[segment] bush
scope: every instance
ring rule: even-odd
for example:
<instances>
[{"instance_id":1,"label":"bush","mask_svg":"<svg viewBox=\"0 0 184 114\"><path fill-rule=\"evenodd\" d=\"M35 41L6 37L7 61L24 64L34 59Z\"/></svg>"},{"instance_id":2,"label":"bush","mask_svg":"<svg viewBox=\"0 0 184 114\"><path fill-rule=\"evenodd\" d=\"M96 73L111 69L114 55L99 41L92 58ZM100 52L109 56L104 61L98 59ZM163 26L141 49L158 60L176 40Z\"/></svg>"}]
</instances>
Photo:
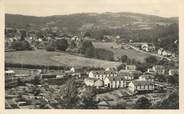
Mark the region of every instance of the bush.
<instances>
[{"instance_id":1,"label":"bush","mask_svg":"<svg viewBox=\"0 0 184 114\"><path fill-rule=\"evenodd\" d=\"M111 51L100 48L96 48L96 50L95 57L99 59L107 60L112 61L114 60L114 53Z\"/></svg>"},{"instance_id":2,"label":"bush","mask_svg":"<svg viewBox=\"0 0 184 114\"><path fill-rule=\"evenodd\" d=\"M135 108L138 109L149 109L152 104L151 103L146 97L140 97L136 102Z\"/></svg>"},{"instance_id":3,"label":"bush","mask_svg":"<svg viewBox=\"0 0 184 114\"><path fill-rule=\"evenodd\" d=\"M16 41L12 43L12 48L18 51L28 50L32 50L33 49L29 43L29 42L25 40L20 40L22 41Z\"/></svg>"},{"instance_id":4,"label":"bush","mask_svg":"<svg viewBox=\"0 0 184 114\"><path fill-rule=\"evenodd\" d=\"M61 51L65 51L68 47L68 43L66 39L58 39L60 40L56 40L55 45L56 45L56 49Z\"/></svg>"}]
</instances>

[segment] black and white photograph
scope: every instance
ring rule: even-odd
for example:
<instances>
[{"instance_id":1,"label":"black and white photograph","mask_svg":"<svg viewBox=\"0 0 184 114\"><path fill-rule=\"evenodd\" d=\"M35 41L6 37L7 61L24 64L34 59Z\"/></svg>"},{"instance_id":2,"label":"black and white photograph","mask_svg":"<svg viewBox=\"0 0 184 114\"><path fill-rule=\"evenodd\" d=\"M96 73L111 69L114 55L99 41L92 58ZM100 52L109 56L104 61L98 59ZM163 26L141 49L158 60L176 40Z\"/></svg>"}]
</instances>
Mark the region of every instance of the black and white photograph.
<instances>
[{"instance_id":1,"label":"black and white photograph","mask_svg":"<svg viewBox=\"0 0 184 114\"><path fill-rule=\"evenodd\" d=\"M103 109L110 110L114 109L123 110L133 110L137 109L144 110L162 110L166 109L179 110L180 105L179 100L179 82L180 77L179 72L179 17L178 4L177 0L97 0L4 0L5 9L4 36L4 95L4 104L5 110L14 109L88 109L99 110Z\"/></svg>"}]
</instances>

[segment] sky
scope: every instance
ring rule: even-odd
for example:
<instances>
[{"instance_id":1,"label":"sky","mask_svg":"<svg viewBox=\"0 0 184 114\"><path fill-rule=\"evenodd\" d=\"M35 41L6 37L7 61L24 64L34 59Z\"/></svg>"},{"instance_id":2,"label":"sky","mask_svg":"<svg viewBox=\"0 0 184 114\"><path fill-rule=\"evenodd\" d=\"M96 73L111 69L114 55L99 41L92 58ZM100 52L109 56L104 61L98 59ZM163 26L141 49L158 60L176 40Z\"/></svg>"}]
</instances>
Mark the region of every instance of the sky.
<instances>
[{"instance_id":1,"label":"sky","mask_svg":"<svg viewBox=\"0 0 184 114\"><path fill-rule=\"evenodd\" d=\"M174 17L178 16L178 7L177 0L4 0L5 2L5 13L27 15L40 16L61 15L77 13L96 12L96 13L111 12L131 12L147 14L155 15L165 17Z\"/></svg>"}]
</instances>

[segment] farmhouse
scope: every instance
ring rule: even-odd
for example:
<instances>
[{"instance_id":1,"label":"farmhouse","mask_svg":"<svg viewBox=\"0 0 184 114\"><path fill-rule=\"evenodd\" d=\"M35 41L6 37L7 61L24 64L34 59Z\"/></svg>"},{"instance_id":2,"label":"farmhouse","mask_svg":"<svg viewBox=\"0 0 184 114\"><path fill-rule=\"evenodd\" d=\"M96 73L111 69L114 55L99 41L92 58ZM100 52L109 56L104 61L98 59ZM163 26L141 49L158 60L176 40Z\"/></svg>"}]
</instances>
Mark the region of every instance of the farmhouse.
<instances>
[{"instance_id":1,"label":"farmhouse","mask_svg":"<svg viewBox=\"0 0 184 114\"><path fill-rule=\"evenodd\" d=\"M15 76L15 71L11 70L7 70L6 72L5 70L5 76Z\"/></svg>"},{"instance_id":2,"label":"farmhouse","mask_svg":"<svg viewBox=\"0 0 184 114\"><path fill-rule=\"evenodd\" d=\"M124 78L125 77L116 76L118 77L106 77L104 80L104 85L105 87L114 88L121 88L126 87L126 82Z\"/></svg>"},{"instance_id":3,"label":"farmhouse","mask_svg":"<svg viewBox=\"0 0 184 114\"><path fill-rule=\"evenodd\" d=\"M99 88L104 86L104 82L103 81L99 79L90 78L86 78L85 77L84 82L87 86L93 86L97 88Z\"/></svg>"},{"instance_id":4,"label":"farmhouse","mask_svg":"<svg viewBox=\"0 0 184 114\"><path fill-rule=\"evenodd\" d=\"M90 78L94 78L103 80L107 77L116 77L118 75L117 72L111 71L91 71L90 73L89 71L89 76Z\"/></svg>"},{"instance_id":5,"label":"farmhouse","mask_svg":"<svg viewBox=\"0 0 184 114\"><path fill-rule=\"evenodd\" d=\"M143 74L150 74L155 75L156 73L155 72L152 68L148 68L147 70L148 71Z\"/></svg>"},{"instance_id":6,"label":"farmhouse","mask_svg":"<svg viewBox=\"0 0 184 114\"><path fill-rule=\"evenodd\" d=\"M128 86L128 88L131 92L136 93L140 92L153 91L155 89L154 84L152 81L144 81L137 80L130 82Z\"/></svg>"},{"instance_id":7,"label":"farmhouse","mask_svg":"<svg viewBox=\"0 0 184 114\"><path fill-rule=\"evenodd\" d=\"M126 76L126 75L134 79L138 79L139 76L142 75L142 72L137 70L120 70L119 73L120 77L122 74L122 76ZM125 79L127 79L126 77Z\"/></svg>"},{"instance_id":8,"label":"farmhouse","mask_svg":"<svg viewBox=\"0 0 184 114\"><path fill-rule=\"evenodd\" d=\"M162 55L163 49L164 48L159 48L158 51L158 55Z\"/></svg>"},{"instance_id":9,"label":"farmhouse","mask_svg":"<svg viewBox=\"0 0 184 114\"><path fill-rule=\"evenodd\" d=\"M91 78L86 78L85 77L84 82L87 86L94 86L94 84L96 80L97 79Z\"/></svg>"},{"instance_id":10,"label":"farmhouse","mask_svg":"<svg viewBox=\"0 0 184 114\"><path fill-rule=\"evenodd\" d=\"M168 74L171 76L175 75L179 73L178 70L179 69L169 69Z\"/></svg>"},{"instance_id":11,"label":"farmhouse","mask_svg":"<svg viewBox=\"0 0 184 114\"><path fill-rule=\"evenodd\" d=\"M158 49L158 55L169 56L174 56L173 53L170 52L163 49L164 48L159 48L161 49Z\"/></svg>"},{"instance_id":12,"label":"farmhouse","mask_svg":"<svg viewBox=\"0 0 184 114\"><path fill-rule=\"evenodd\" d=\"M144 43L141 45L141 49L148 52L150 51L154 51L155 50L155 46L151 43Z\"/></svg>"},{"instance_id":13,"label":"farmhouse","mask_svg":"<svg viewBox=\"0 0 184 114\"><path fill-rule=\"evenodd\" d=\"M160 75L164 75L165 74L165 70L164 66L160 65L156 65L152 67L153 71L158 74Z\"/></svg>"},{"instance_id":14,"label":"farmhouse","mask_svg":"<svg viewBox=\"0 0 184 114\"><path fill-rule=\"evenodd\" d=\"M136 70L136 65L126 65L125 68L125 70Z\"/></svg>"},{"instance_id":15,"label":"farmhouse","mask_svg":"<svg viewBox=\"0 0 184 114\"><path fill-rule=\"evenodd\" d=\"M140 77L139 75L139 80L144 81L152 81L153 83L154 79L154 76L152 75L141 75Z\"/></svg>"}]
</instances>

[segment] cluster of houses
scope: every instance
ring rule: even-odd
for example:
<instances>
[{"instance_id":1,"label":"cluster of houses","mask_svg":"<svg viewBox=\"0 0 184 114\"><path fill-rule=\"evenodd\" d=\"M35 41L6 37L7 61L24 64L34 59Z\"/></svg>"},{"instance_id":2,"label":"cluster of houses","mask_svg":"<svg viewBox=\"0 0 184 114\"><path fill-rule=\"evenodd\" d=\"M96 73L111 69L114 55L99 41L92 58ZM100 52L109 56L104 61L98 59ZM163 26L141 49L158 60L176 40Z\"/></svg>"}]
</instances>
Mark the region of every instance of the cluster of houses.
<instances>
[{"instance_id":1,"label":"cluster of houses","mask_svg":"<svg viewBox=\"0 0 184 114\"><path fill-rule=\"evenodd\" d=\"M161 49L158 49L158 55L164 56L167 57L175 57L175 54L169 51L163 49L163 48L159 48Z\"/></svg>"},{"instance_id":2,"label":"cluster of houses","mask_svg":"<svg viewBox=\"0 0 184 114\"><path fill-rule=\"evenodd\" d=\"M84 83L88 86L93 86L99 89L107 89L105 88L111 89L124 88L128 88L131 92L135 93L145 91L153 91L155 88L155 74L165 74L165 69L164 67L160 65L156 65L149 69L148 70L147 72L143 73L140 71L136 70L136 66L134 65L126 65L126 68L123 70L117 71L111 70L107 70L93 71L89 72L88 76L89 77L84 79ZM170 69L169 72L170 75L175 75L173 74L178 73L177 69Z\"/></svg>"},{"instance_id":3,"label":"cluster of houses","mask_svg":"<svg viewBox=\"0 0 184 114\"><path fill-rule=\"evenodd\" d=\"M150 43L144 43L141 45L141 49L147 52L150 52L155 51L155 47L154 44Z\"/></svg>"}]
</instances>

